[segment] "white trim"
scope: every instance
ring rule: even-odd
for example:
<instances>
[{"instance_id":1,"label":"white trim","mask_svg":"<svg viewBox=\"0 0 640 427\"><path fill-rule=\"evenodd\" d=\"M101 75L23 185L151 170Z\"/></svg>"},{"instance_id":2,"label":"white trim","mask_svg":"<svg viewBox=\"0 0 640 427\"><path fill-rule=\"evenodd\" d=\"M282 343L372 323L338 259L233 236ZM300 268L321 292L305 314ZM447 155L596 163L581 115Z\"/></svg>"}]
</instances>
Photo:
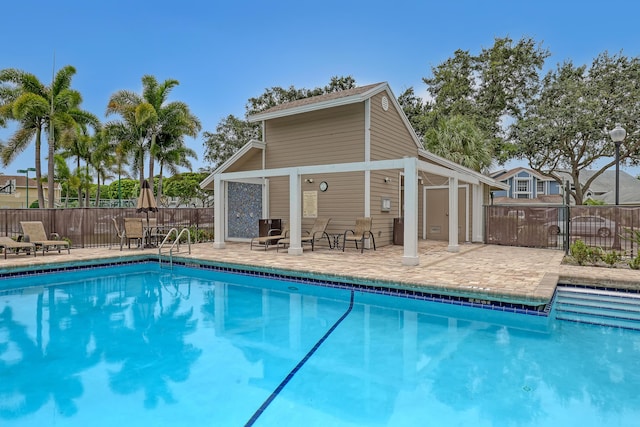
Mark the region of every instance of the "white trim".
<instances>
[{"instance_id":1,"label":"white trim","mask_svg":"<svg viewBox=\"0 0 640 427\"><path fill-rule=\"evenodd\" d=\"M449 198L448 202L449 208L449 243L447 251L452 252L459 252L459 239L458 228L459 220L458 213L459 203L458 196L459 186L457 177L449 177L449 190L448 188Z\"/></svg>"},{"instance_id":2,"label":"white trim","mask_svg":"<svg viewBox=\"0 0 640 427\"><path fill-rule=\"evenodd\" d=\"M290 210L290 229L291 243L289 249L289 254L297 255L302 254L301 237L301 176L306 174L331 173L374 170L397 169L403 170L405 175L411 177L405 184L404 212L405 218L404 241L402 263L406 265L417 265L419 262L417 242L418 234L417 218L418 182L418 172L426 165L430 170L432 165L421 162L414 156L400 159L350 163L307 166L225 173L216 174L214 178L214 211L215 237L214 248L224 248L225 226L224 219L224 199L223 194L227 192L222 183L239 179L250 178L280 176L289 176Z\"/></svg>"},{"instance_id":3,"label":"white trim","mask_svg":"<svg viewBox=\"0 0 640 427\"><path fill-rule=\"evenodd\" d=\"M364 162L370 162L371 158L371 134L370 130L371 124L371 116L370 99L366 99L365 102L364 139ZM371 211L371 172L367 169L364 173L364 217L370 217Z\"/></svg>"},{"instance_id":4,"label":"white trim","mask_svg":"<svg viewBox=\"0 0 640 427\"><path fill-rule=\"evenodd\" d=\"M443 166L435 165L435 164L419 160L418 161L422 168L422 170L434 173L441 176L445 176L450 178L455 177L460 180L466 182L474 184L479 184L480 181L476 178L464 172L460 172Z\"/></svg>"},{"instance_id":5,"label":"white trim","mask_svg":"<svg viewBox=\"0 0 640 427\"><path fill-rule=\"evenodd\" d=\"M251 140L248 142L221 165L217 168L208 176L200 183L200 188L203 189L207 188L214 180L214 175L220 173L224 172L226 169L237 161L252 149L261 149L263 154L262 158L263 166L264 168L264 151L266 147L266 143L255 140Z\"/></svg>"},{"instance_id":6,"label":"white trim","mask_svg":"<svg viewBox=\"0 0 640 427\"><path fill-rule=\"evenodd\" d=\"M289 108L285 108L275 111L255 114L247 117L247 121L252 122L262 121L294 115L335 107L362 102L380 92L389 88L388 83L382 83L364 92L349 96L331 99L319 102L313 102ZM393 95L391 98L394 99Z\"/></svg>"},{"instance_id":7,"label":"white trim","mask_svg":"<svg viewBox=\"0 0 640 427\"><path fill-rule=\"evenodd\" d=\"M533 180L531 176L527 177L522 177L514 176L513 179L514 188L513 189L513 198L519 199L521 197L517 197L521 194L527 195L526 199L532 199L532 194ZM527 183L527 191L521 191L518 185L520 182Z\"/></svg>"},{"instance_id":8,"label":"white trim","mask_svg":"<svg viewBox=\"0 0 640 427\"><path fill-rule=\"evenodd\" d=\"M509 189L509 185L498 181L490 177L467 168L459 164L443 158L423 149L419 149L419 155L427 158L428 159L441 164L448 168L461 173L460 179L475 185L479 181L496 188L507 190ZM473 177L473 181L466 178L466 176Z\"/></svg>"},{"instance_id":9,"label":"white trim","mask_svg":"<svg viewBox=\"0 0 640 427\"><path fill-rule=\"evenodd\" d=\"M484 193L484 187L479 185L472 185L472 192L472 242L483 242L484 240L483 226L484 222L484 209L482 205Z\"/></svg>"},{"instance_id":10,"label":"white trim","mask_svg":"<svg viewBox=\"0 0 640 427\"><path fill-rule=\"evenodd\" d=\"M465 236L464 243L470 242L470 213L469 206L470 208L469 197L469 184L463 184L459 186L464 187L465 191Z\"/></svg>"},{"instance_id":11,"label":"white trim","mask_svg":"<svg viewBox=\"0 0 640 427\"><path fill-rule=\"evenodd\" d=\"M262 218L270 218L269 199L269 179L264 179L263 182L264 180L262 187Z\"/></svg>"}]
</instances>

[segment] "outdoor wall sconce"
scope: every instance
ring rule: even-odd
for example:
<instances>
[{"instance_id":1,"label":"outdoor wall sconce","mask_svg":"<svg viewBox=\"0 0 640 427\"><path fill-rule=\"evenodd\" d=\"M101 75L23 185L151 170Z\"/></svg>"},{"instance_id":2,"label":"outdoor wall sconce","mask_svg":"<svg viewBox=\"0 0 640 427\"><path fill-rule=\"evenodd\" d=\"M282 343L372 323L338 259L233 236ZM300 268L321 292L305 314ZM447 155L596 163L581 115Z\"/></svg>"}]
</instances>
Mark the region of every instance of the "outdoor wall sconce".
<instances>
[{"instance_id":1,"label":"outdoor wall sconce","mask_svg":"<svg viewBox=\"0 0 640 427\"><path fill-rule=\"evenodd\" d=\"M387 183L391 182L391 178L387 177L385 177L384 180L385 183Z\"/></svg>"},{"instance_id":2,"label":"outdoor wall sconce","mask_svg":"<svg viewBox=\"0 0 640 427\"><path fill-rule=\"evenodd\" d=\"M313 183L314 181L314 179L312 178L309 178L305 179L305 182L308 183Z\"/></svg>"}]
</instances>

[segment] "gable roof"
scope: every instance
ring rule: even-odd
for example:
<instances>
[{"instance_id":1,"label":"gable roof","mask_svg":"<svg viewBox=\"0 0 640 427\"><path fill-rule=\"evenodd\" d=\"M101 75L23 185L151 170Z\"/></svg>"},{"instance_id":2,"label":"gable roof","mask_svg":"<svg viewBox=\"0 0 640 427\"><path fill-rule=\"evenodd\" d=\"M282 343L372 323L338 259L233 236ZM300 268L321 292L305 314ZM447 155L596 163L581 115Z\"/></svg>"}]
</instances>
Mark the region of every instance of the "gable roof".
<instances>
[{"instance_id":1,"label":"gable roof","mask_svg":"<svg viewBox=\"0 0 640 427\"><path fill-rule=\"evenodd\" d=\"M288 116L337 106L361 102L389 87L387 83L377 83L359 87L301 99L280 104L270 108L264 111L247 117L249 122L259 121Z\"/></svg>"},{"instance_id":2,"label":"gable roof","mask_svg":"<svg viewBox=\"0 0 640 427\"><path fill-rule=\"evenodd\" d=\"M263 151L265 148L265 143L253 139L248 142L229 158L225 162L220 165L199 184L202 189L211 189L211 186L214 180L214 176L217 174L222 173L242 158L247 155L254 150L258 150Z\"/></svg>"},{"instance_id":3,"label":"gable roof","mask_svg":"<svg viewBox=\"0 0 640 427\"><path fill-rule=\"evenodd\" d=\"M518 167L508 170L504 170L493 172L489 175L496 180L503 181L515 176L521 172L524 171L530 175L535 177L539 180L546 181L556 181L553 177L544 175L532 169L524 167Z\"/></svg>"},{"instance_id":4,"label":"gable roof","mask_svg":"<svg viewBox=\"0 0 640 427\"><path fill-rule=\"evenodd\" d=\"M281 104L254 115L246 117L249 122L261 121L284 117L345 105L363 102L381 92L386 91L389 95L389 102L393 104L410 136L418 149L418 155L443 165L450 169L473 177L494 188L508 189L508 185L481 173L472 170L436 155L424 149L423 145L409 121L387 82L377 83L297 100ZM206 180L201 183L202 188L211 183L215 174L223 172L227 167L235 162L238 158L230 159L212 173Z\"/></svg>"},{"instance_id":5,"label":"gable roof","mask_svg":"<svg viewBox=\"0 0 640 427\"><path fill-rule=\"evenodd\" d=\"M276 106L257 114L247 117L247 121L260 121L283 117L345 105L363 102L368 99L381 92L386 91L389 95L388 101L392 103L414 143L418 149L424 149L423 145L409 121L387 82L381 82L351 89L311 97L289 102Z\"/></svg>"},{"instance_id":6,"label":"gable roof","mask_svg":"<svg viewBox=\"0 0 640 427\"><path fill-rule=\"evenodd\" d=\"M608 204L615 204L615 170L606 170L594 180L588 190L592 195L593 199L603 201ZM620 169L619 178L619 190L620 188L619 198L621 204L640 204L640 181L631 175ZM598 171L590 170L581 170L579 177L580 184L583 184L593 176ZM569 171L557 171L558 175L563 177L566 180L572 181Z\"/></svg>"}]
</instances>

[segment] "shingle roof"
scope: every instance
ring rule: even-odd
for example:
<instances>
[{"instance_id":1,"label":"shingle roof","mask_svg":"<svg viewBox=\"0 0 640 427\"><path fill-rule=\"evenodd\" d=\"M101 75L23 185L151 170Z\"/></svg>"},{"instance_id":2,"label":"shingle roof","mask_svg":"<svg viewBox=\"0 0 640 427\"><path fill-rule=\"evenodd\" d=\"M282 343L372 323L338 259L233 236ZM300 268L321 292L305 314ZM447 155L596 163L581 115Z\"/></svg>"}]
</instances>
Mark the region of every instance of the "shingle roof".
<instances>
[{"instance_id":1,"label":"shingle roof","mask_svg":"<svg viewBox=\"0 0 640 427\"><path fill-rule=\"evenodd\" d=\"M293 110L317 104L329 103L350 97L356 97L387 83L376 83L350 89L344 90L297 100L277 105L266 110L249 117L249 121L258 120L262 116L270 116L280 112L284 112L288 110Z\"/></svg>"}]
</instances>

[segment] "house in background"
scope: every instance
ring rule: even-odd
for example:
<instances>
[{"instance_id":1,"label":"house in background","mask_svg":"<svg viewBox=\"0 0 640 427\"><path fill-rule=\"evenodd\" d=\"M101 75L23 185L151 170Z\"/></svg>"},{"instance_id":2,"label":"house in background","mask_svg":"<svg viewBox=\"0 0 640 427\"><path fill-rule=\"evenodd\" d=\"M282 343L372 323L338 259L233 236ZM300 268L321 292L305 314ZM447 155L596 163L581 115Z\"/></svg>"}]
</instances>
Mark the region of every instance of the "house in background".
<instances>
[{"instance_id":1,"label":"house in background","mask_svg":"<svg viewBox=\"0 0 640 427\"><path fill-rule=\"evenodd\" d=\"M492 191L493 204L520 203L542 203L547 204L563 203L563 190L561 184L553 178L541 174L531 169L520 167L509 170L501 170L490 174L491 177L507 185L509 189L503 190Z\"/></svg>"},{"instance_id":2,"label":"house in background","mask_svg":"<svg viewBox=\"0 0 640 427\"><path fill-rule=\"evenodd\" d=\"M606 170L592 182L585 195L585 200L590 198L595 201L601 201L608 205L615 205L615 170ZM619 172L619 205L640 205L640 180L621 170ZM585 170L580 173L579 181L583 184L589 180L597 171ZM571 181L571 177L569 173L565 171L559 171L555 173L562 179Z\"/></svg>"},{"instance_id":3,"label":"house in background","mask_svg":"<svg viewBox=\"0 0 640 427\"><path fill-rule=\"evenodd\" d=\"M524 204L528 203L559 204L564 203L564 189L562 184L555 179L541 174L534 170L522 167L507 170L501 170L490 174L491 177L509 186L508 190L497 190L492 192L493 204ZM590 199L603 202L609 205L615 204L615 171L607 170L597 177L591 184L585 195L585 200ZM619 199L621 205L640 205L640 181L624 171L620 171ZM569 171L557 171L553 173L564 183L573 181ZM580 182L584 185L597 171L583 170L580 174ZM571 199L572 205L575 201Z\"/></svg>"},{"instance_id":4,"label":"house in background","mask_svg":"<svg viewBox=\"0 0 640 427\"><path fill-rule=\"evenodd\" d=\"M27 178L23 175L4 175L0 174L0 208L11 208L16 209L23 208L27 208L27 198L29 206L38 201L37 182L35 179L29 178L27 187ZM62 187L56 183L55 194L55 205L60 205ZM48 187L46 183L43 183L43 187L45 196L45 204L48 193Z\"/></svg>"},{"instance_id":5,"label":"house in background","mask_svg":"<svg viewBox=\"0 0 640 427\"><path fill-rule=\"evenodd\" d=\"M509 187L489 177L434 155L424 149L387 83L379 83L282 104L248 118L261 123L263 140L249 142L201 183L201 188L214 189L215 207L215 248L224 248L224 241L247 241L258 234L258 218L275 218L290 222L291 244L287 252L297 255L302 254L301 238L302 230L309 230L317 217L331 217L327 231L336 237L353 228L357 217L371 217L377 246L393 244L395 218L402 218L403 265L419 264L417 249L418 238L449 241L449 251L457 251L461 242L482 241L484 236L483 205L489 203L490 190L505 190Z\"/></svg>"}]
</instances>

